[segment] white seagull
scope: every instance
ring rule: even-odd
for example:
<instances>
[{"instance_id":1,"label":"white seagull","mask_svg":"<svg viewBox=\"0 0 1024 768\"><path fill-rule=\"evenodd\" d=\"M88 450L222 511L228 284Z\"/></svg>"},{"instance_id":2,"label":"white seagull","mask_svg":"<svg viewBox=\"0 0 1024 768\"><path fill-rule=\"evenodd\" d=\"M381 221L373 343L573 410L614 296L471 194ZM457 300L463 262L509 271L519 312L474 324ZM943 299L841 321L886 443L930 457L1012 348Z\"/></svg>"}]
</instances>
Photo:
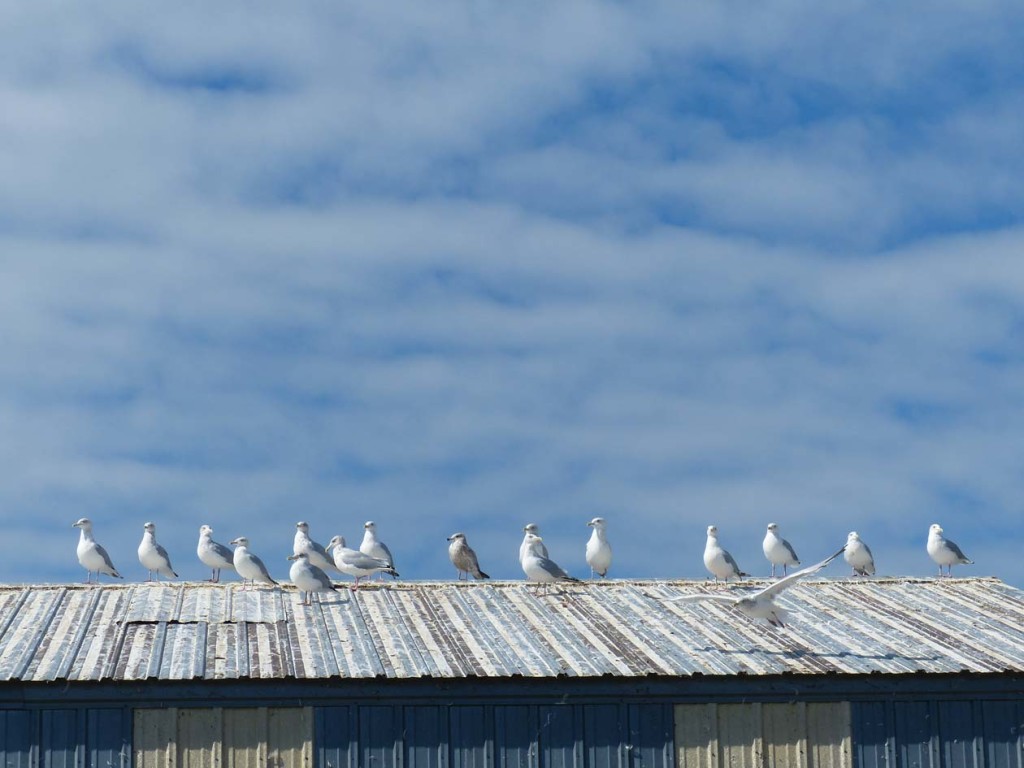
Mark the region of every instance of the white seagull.
<instances>
[{"instance_id":1,"label":"white seagull","mask_svg":"<svg viewBox=\"0 0 1024 768\"><path fill-rule=\"evenodd\" d=\"M567 582L580 583L580 580L570 576L559 566L541 552L545 549L541 538L531 533L527 533L526 542L526 552L520 563L528 581L536 582L545 585L557 582Z\"/></svg>"},{"instance_id":2,"label":"white seagull","mask_svg":"<svg viewBox=\"0 0 1024 768\"><path fill-rule=\"evenodd\" d=\"M400 575L384 560L367 555L362 552L348 548L344 536L333 536L328 545L328 550L332 552L334 562L338 570L355 578L355 585L350 589L354 590L358 589L360 579L378 572L388 573L396 578Z\"/></svg>"},{"instance_id":3,"label":"white seagull","mask_svg":"<svg viewBox=\"0 0 1024 768\"><path fill-rule=\"evenodd\" d=\"M690 595L667 599L666 602L686 601L691 602L710 600L727 604L752 619L764 619L773 626L783 627L787 616L786 612L774 603L775 598L783 591L801 579L823 569L843 552L842 548L825 560L784 577L757 592L747 593L739 598L720 594L708 594Z\"/></svg>"},{"instance_id":4,"label":"white seagull","mask_svg":"<svg viewBox=\"0 0 1024 768\"><path fill-rule=\"evenodd\" d=\"M364 523L364 536L359 548L360 552L375 558L386 561L389 567L394 571L394 559L388 547L381 541L377 538L376 529L376 524L372 521L368 521Z\"/></svg>"},{"instance_id":5,"label":"white seagull","mask_svg":"<svg viewBox=\"0 0 1024 768\"><path fill-rule=\"evenodd\" d=\"M951 576L952 564L974 564L972 560L968 559L957 544L943 536L944 530L938 523L930 525L927 547L928 554L939 567L939 577L943 576L942 566L947 566L947 575Z\"/></svg>"},{"instance_id":6,"label":"white seagull","mask_svg":"<svg viewBox=\"0 0 1024 768\"><path fill-rule=\"evenodd\" d=\"M540 539L539 528L536 523L529 523L524 526L523 530L525 534L519 550L519 559L521 563L525 557L530 546L530 536ZM544 557L548 557L548 550L542 541L534 543L539 549L540 554Z\"/></svg>"},{"instance_id":7,"label":"white seagull","mask_svg":"<svg viewBox=\"0 0 1024 768\"><path fill-rule=\"evenodd\" d=\"M105 549L95 541L93 537L91 520L83 517L71 526L80 528L80 536L76 551L79 562L87 571L86 583L91 583L93 573L96 573L96 581L101 573L117 578L123 578L116 569Z\"/></svg>"},{"instance_id":8,"label":"white seagull","mask_svg":"<svg viewBox=\"0 0 1024 768\"><path fill-rule=\"evenodd\" d=\"M777 534L778 526L774 521L767 526L767 532L763 542L763 551L766 557L772 565L772 577L776 577L776 566L781 565L784 571L784 576L787 572L787 566L800 564L798 557L789 542Z\"/></svg>"},{"instance_id":9,"label":"white seagull","mask_svg":"<svg viewBox=\"0 0 1024 768\"><path fill-rule=\"evenodd\" d=\"M480 569L477 556L474 550L469 546L464 533L458 532L447 538L449 545L448 551L451 562L456 567L459 581L465 573L467 578L470 574L477 580L491 578Z\"/></svg>"},{"instance_id":10,"label":"white seagull","mask_svg":"<svg viewBox=\"0 0 1024 768\"><path fill-rule=\"evenodd\" d=\"M338 571L333 560L323 546L312 540L309 534L309 524L303 521L296 523L296 531L293 542L293 554L297 555L306 553L311 564L325 571Z\"/></svg>"},{"instance_id":11,"label":"white seagull","mask_svg":"<svg viewBox=\"0 0 1024 768\"><path fill-rule=\"evenodd\" d=\"M610 567L612 559L612 550L606 536L606 530L607 524L604 518L596 517L586 524L594 529L586 545L585 558L592 571L592 580L597 573L604 579Z\"/></svg>"},{"instance_id":12,"label":"white seagull","mask_svg":"<svg viewBox=\"0 0 1024 768\"><path fill-rule=\"evenodd\" d=\"M155 524L147 521L144 525L144 533L138 549L138 557L140 562L149 573L147 581L153 581L155 572L157 582L160 574L168 578L174 578L178 576L174 571L167 552L155 539Z\"/></svg>"},{"instance_id":13,"label":"white seagull","mask_svg":"<svg viewBox=\"0 0 1024 768\"><path fill-rule=\"evenodd\" d=\"M855 575L864 576L870 576L875 574L876 570L872 554L869 548L861 539L857 532L853 531L848 534L847 544L844 549L844 558L853 570Z\"/></svg>"},{"instance_id":14,"label":"white seagull","mask_svg":"<svg viewBox=\"0 0 1024 768\"><path fill-rule=\"evenodd\" d=\"M240 536L230 542L235 548L233 555L233 564L243 582L242 588L245 589L247 579L253 587L258 582L277 585L276 581L272 578L262 560L248 549L249 541L246 536Z\"/></svg>"},{"instance_id":15,"label":"white seagull","mask_svg":"<svg viewBox=\"0 0 1024 768\"><path fill-rule=\"evenodd\" d=\"M213 541L212 537L213 529L208 525L202 525L199 530L199 539L197 547L197 555L201 562L212 569L212 575L210 582L215 583L219 582L221 570L225 568L234 570L232 550L220 543Z\"/></svg>"},{"instance_id":16,"label":"white seagull","mask_svg":"<svg viewBox=\"0 0 1024 768\"><path fill-rule=\"evenodd\" d=\"M303 594L303 605L311 605L312 593L338 591L324 570L311 563L309 556L305 551L300 553L288 556L288 560L293 561L289 571L290 580Z\"/></svg>"},{"instance_id":17,"label":"white seagull","mask_svg":"<svg viewBox=\"0 0 1024 768\"><path fill-rule=\"evenodd\" d=\"M718 528L710 524L707 529L707 537L703 560L705 567L715 578L716 583L719 579L727 580L731 578L738 578L750 575L742 572L733 556L718 543Z\"/></svg>"}]
</instances>

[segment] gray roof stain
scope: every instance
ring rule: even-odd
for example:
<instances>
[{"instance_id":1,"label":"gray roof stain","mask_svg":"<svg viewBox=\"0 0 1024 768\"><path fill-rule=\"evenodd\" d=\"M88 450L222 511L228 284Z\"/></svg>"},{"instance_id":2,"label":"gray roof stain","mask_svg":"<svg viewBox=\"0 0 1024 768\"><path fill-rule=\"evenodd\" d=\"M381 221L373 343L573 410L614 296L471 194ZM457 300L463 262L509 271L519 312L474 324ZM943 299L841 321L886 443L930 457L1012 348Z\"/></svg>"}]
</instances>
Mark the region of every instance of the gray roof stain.
<instances>
[{"instance_id":1,"label":"gray roof stain","mask_svg":"<svg viewBox=\"0 0 1024 768\"><path fill-rule=\"evenodd\" d=\"M666 602L667 598L713 590L741 592L764 582L749 580L741 586L715 587L707 582L614 580L567 586L559 593L538 596L522 582L395 582L324 596L305 607L292 587L241 591L240 584L41 585L0 587L0 680L43 681L334 678L410 678L600 676L628 677L753 674L976 673L1024 672L1024 593L993 578L963 579L861 579L804 581L779 601L791 612L791 624L782 630L755 623L720 604Z\"/></svg>"}]
</instances>

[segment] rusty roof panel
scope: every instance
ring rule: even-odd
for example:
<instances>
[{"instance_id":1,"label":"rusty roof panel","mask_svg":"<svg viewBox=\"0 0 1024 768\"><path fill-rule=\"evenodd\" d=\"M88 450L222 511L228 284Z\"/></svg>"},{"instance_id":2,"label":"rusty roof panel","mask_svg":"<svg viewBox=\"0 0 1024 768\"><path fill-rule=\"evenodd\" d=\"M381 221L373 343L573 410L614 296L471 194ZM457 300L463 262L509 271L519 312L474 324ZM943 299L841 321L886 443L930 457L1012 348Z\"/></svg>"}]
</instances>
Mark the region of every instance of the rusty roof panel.
<instances>
[{"instance_id":1,"label":"rusty roof panel","mask_svg":"<svg viewBox=\"0 0 1024 768\"><path fill-rule=\"evenodd\" d=\"M707 591L739 595L766 582L754 581L728 587L690 581L601 581L539 594L522 582L392 582L328 594L306 607L291 586L242 589L241 585L197 583L0 587L0 680L48 681L426 677L676 676L709 675L1024 672L1024 592L992 579L858 579L807 581L787 591L779 600L792 616L783 630L750 621L723 604L670 602L670 598Z\"/></svg>"}]
</instances>

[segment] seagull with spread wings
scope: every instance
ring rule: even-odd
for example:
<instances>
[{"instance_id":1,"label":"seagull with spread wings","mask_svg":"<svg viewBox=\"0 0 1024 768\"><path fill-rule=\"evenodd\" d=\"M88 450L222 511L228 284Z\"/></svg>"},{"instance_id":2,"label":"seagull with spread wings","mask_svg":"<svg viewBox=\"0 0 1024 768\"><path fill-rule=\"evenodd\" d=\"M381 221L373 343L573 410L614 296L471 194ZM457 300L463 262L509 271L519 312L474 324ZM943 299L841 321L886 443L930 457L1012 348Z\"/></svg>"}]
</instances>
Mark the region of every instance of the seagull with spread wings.
<instances>
[{"instance_id":1,"label":"seagull with spread wings","mask_svg":"<svg viewBox=\"0 0 1024 768\"><path fill-rule=\"evenodd\" d=\"M726 604L752 619L765 619L770 625L783 628L787 613L773 601L782 592L803 578L818 572L828 565L844 551L845 547L818 563L786 576L756 592L745 594L739 598L720 594L709 594L689 595L666 600L666 602L684 601L691 602L711 600Z\"/></svg>"}]
</instances>

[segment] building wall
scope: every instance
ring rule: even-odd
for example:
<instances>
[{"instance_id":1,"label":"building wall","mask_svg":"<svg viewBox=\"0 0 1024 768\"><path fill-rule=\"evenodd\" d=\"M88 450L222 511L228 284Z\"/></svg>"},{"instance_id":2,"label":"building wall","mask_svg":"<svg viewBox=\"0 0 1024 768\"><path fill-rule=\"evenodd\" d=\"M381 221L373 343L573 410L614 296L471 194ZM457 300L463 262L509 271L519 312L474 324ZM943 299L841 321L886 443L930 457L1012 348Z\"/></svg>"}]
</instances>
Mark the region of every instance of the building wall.
<instances>
[{"instance_id":1,"label":"building wall","mask_svg":"<svg viewBox=\"0 0 1024 768\"><path fill-rule=\"evenodd\" d=\"M674 768L723 768L730 766L901 768L1024 768L1024 693L1024 689L995 699L863 699L852 701L677 703L666 702L618 703L606 697L596 701L567 698L517 703L466 701L454 693L448 701L322 701L313 706L150 706L134 708L82 704L61 708L6 705L0 712L0 768L212 768Z\"/></svg>"}]
</instances>

